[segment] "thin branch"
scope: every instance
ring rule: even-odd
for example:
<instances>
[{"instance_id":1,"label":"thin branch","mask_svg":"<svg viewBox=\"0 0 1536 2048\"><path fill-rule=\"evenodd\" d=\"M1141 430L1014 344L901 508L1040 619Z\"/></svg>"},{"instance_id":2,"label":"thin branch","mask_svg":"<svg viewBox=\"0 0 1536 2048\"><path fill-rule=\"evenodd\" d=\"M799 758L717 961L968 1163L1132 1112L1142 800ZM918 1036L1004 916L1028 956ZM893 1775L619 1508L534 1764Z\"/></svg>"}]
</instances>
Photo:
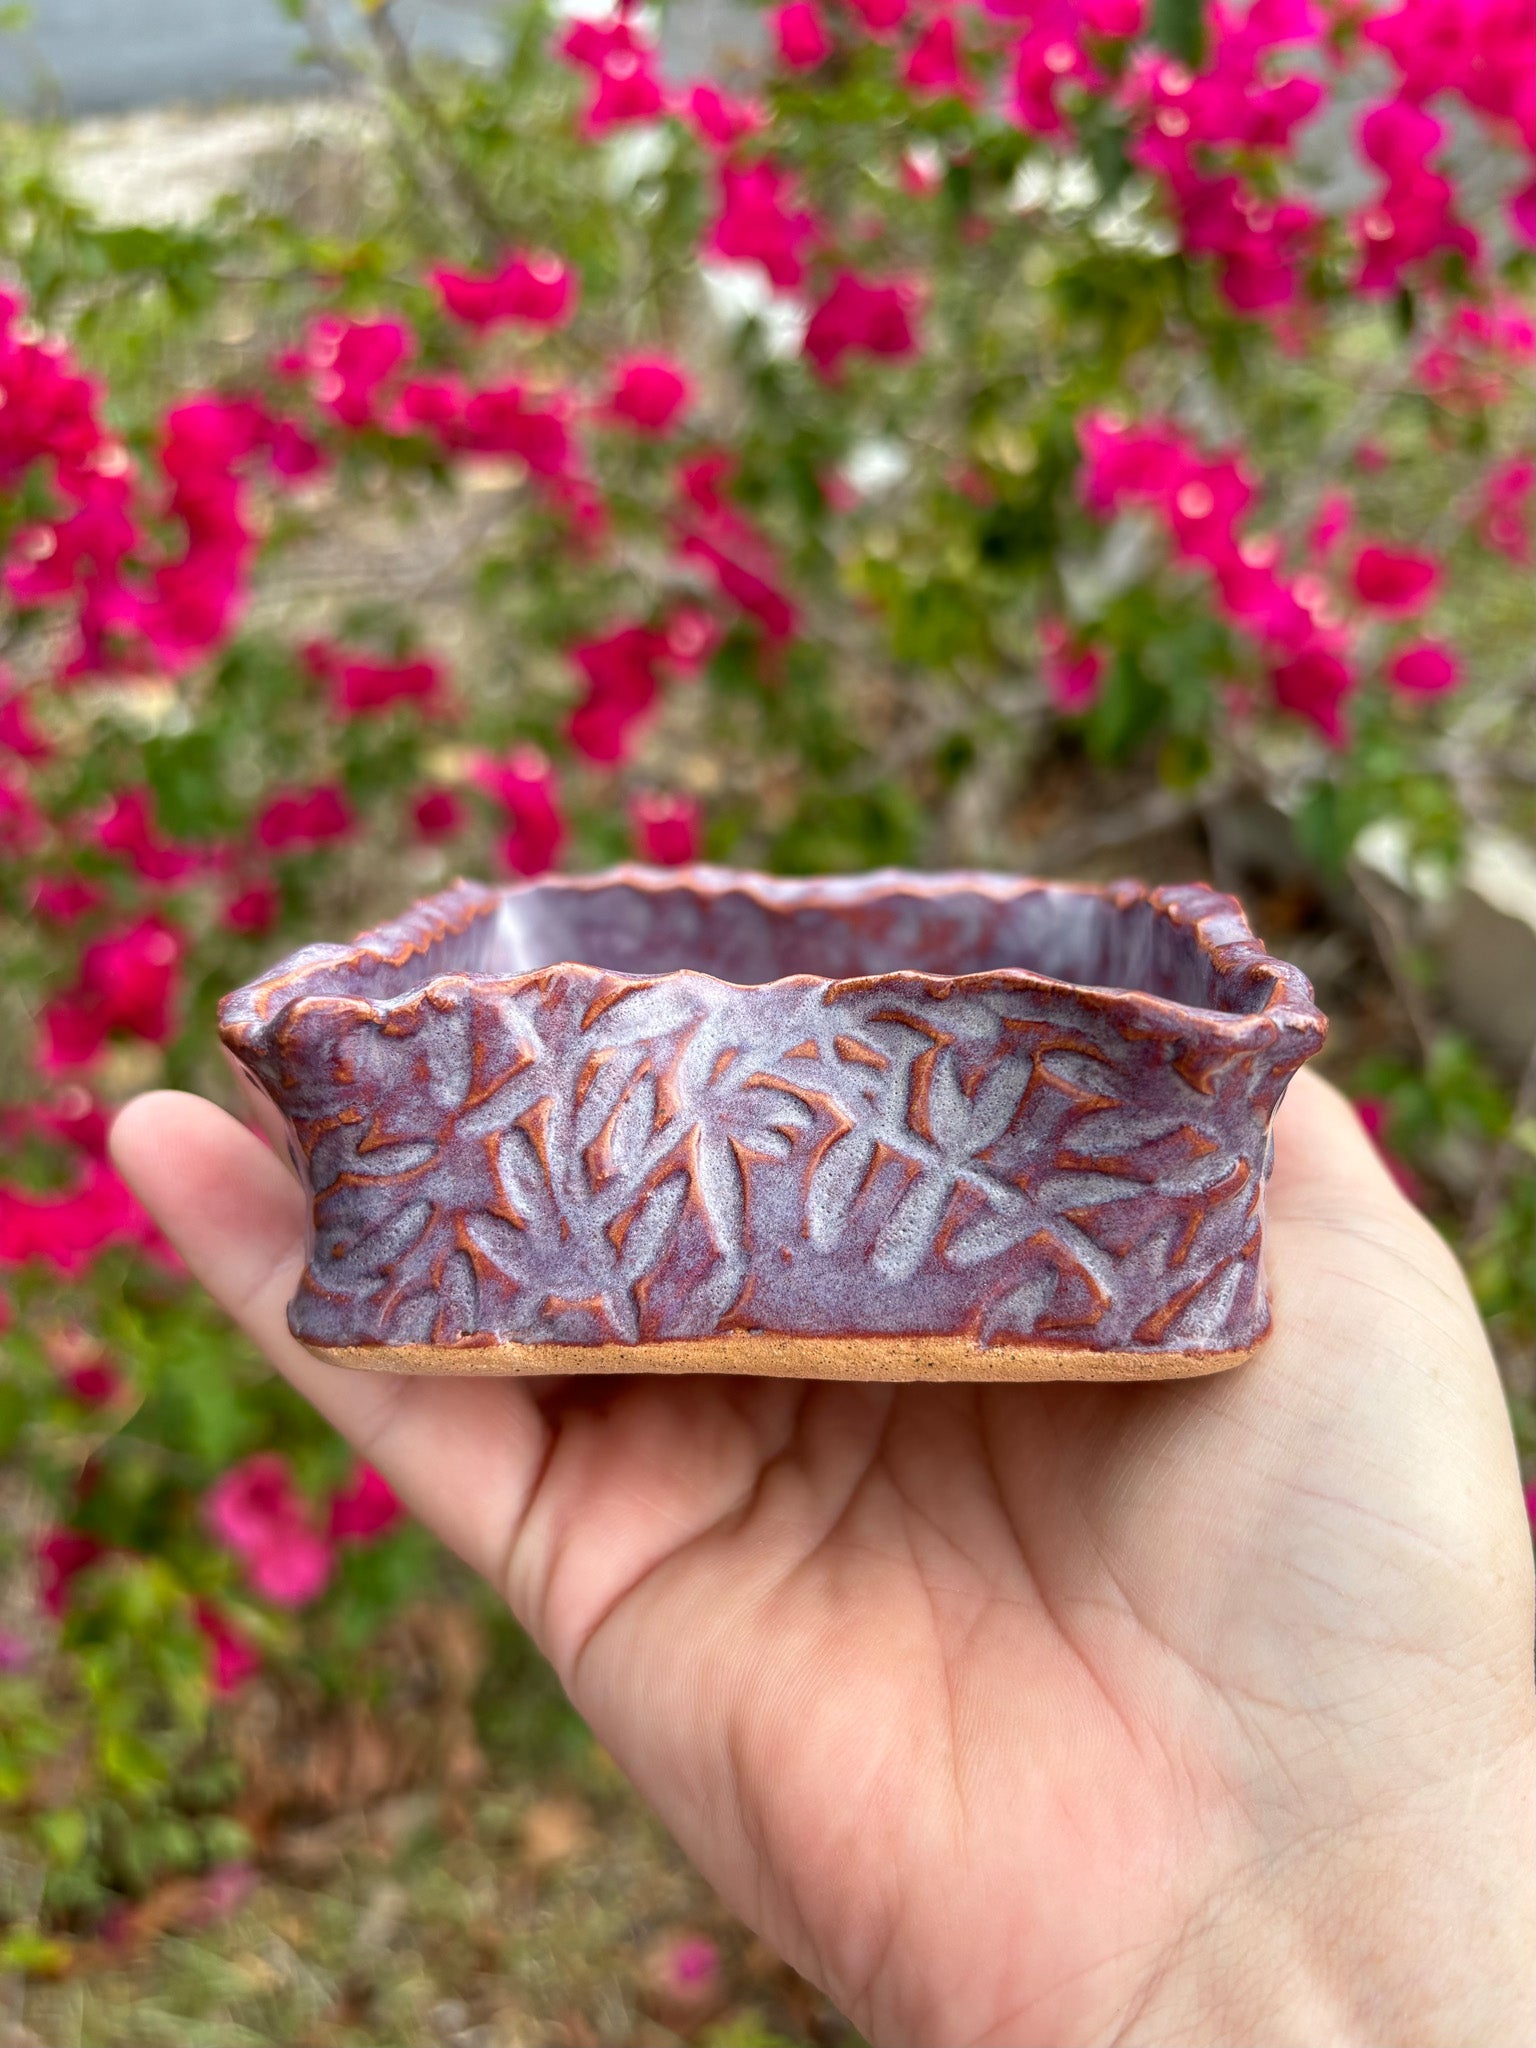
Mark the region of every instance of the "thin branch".
<instances>
[{"instance_id":1,"label":"thin branch","mask_svg":"<svg viewBox=\"0 0 1536 2048\"><path fill-rule=\"evenodd\" d=\"M1408 945L1399 908L1362 861L1352 855L1346 863L1346 871L1366 912L1378 958L1414 1036L1421 1058L1428 1059L1435 1039L1435 1026L1422 992L1404 965Z\"/></svg>"},{"instance_id":2,"label":"thin branch","mask_svg":"<svg viewBox=\"0 0 1536 2048\"><path fill-rule=\"evenodd\" d=\"M1145 835L1193 823L1201 824L1203 808L1229 793L1225 785L1213 784L1199 794L1160 787L1096 820L1035 841L1029 850L1032 864L1053 869L1072 869L1089 856L1112 851Z\"/></svg>"},{"instance_id":3,"label":"thin branch","mask_svg":"<svg viewBox=\"0 0 1536 2048\"><path fill-rule=\"evenodd\" d=\"M320 65L348 92L363 88L386 116L389 136L406 181L418 202L429 207L439 201L444 169L407 133L398 116L399 91L373 72L342 44L332 29L323 0L304 0L303 19L312 50Z\"/></svg>"},{"instance_id":4,"label":"thin branch","mask_svg":"<svg viewBox=\"0 0 1536 2048\"><path fill-rule=\"evenodd\" d=\"M1512 1107L1508 1129L1487 1165L1467 1223L1466 1238L1469 1245L1475 1245L1491 1231L1514 1174L1531 1157L1521 1136L1524 1125L1536 1121L1536 1043L1533 1043Z\"/></svg>"},{"instance_id":5,"label":"thin branch","mask_svg":"<svg viewBox=\"0 0 1536 2048\"><path fill-rule=\"evenodd\" d=\"M509 237L509 230L486 191L464 164L451 129L433 95L422 80L393 16L391 0L385 0L367 15L369 34L377 49L387 83L400 101L411 110L433 145L435 160L460 206L477 231L484 255L491 259L500 254Z\"/></svg>"}]
</instances>

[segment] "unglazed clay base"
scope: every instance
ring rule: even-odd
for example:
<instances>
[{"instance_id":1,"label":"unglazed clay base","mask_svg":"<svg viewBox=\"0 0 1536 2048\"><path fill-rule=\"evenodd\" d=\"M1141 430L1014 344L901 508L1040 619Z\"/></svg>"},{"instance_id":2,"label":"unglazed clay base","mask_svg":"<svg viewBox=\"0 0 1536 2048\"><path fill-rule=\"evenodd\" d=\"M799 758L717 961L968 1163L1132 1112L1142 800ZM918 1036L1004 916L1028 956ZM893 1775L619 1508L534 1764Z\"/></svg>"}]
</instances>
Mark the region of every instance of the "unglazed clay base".
<instances>
[{"instance_id":1,"label":"unglazed clay base","mask_svg":"<svg viewBox=\"0 0 1536 2048\"><path fill-rule=\"evenodd\" d=\"M348 946L310 946L220 1005L224 1043L280 1113L312 1204L309 1258L289 1313L293 1334L318 1354L365 1367L422 1372L740 1372L831 1378L980 1380L1189 1376L1240 1363L1269 1328L1261 1249L1270 1121L1289 1080L1326 1029L1302 974L1265 953L1233 899L1204 887L1084 886L971 873L781 880L711 868L623 869L491 889L462 882Z\"/></svg>"},{"instance_id":2,"label":"unglazed clay base","mask_svg":"<svg viewBox=\"0 0 1536 2048\"><path fill-rule=\"evenodd\" d=\"M308 1347L319 1360L353 1369L421 1375L529 1376L606 1373L713 1374L882 1382L921 1381L968 1383L1079 1380L1127 1381L1192 1377L1225 1371L1248 1361L1265 1341L1235 1352L1095 1352L1080 1348L1022 1345L985 1347L961 1338L807 1338L758 1334L620 1346L500 1343L483 1346L398 1346Z\"/></svg>"}]
</instances>

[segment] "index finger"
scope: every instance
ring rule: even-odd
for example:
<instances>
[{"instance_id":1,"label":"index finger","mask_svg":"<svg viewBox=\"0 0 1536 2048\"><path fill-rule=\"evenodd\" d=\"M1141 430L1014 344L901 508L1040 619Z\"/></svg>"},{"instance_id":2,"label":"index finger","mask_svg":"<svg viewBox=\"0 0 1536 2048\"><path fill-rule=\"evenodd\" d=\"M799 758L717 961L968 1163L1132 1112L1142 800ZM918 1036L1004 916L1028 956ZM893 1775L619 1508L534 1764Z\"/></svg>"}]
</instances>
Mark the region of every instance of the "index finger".
<instances>
[{"instance_id":1,"label":"index finger","mask_svg":"<svg viewBox=\"0 0 1536 2048\"><path fill-rule=\"evenodd\" d=\"M380 1471L409 1507L471 1566L504 1590L505 1565L545 1454L548 1430L528 1384L506 1379L429 1378L351 1370L315 1359L289 1332L285 1309L304 1264L306 1196L278 1157L252 1132L201 1097L159 1090L128 1103L110 1133L113 1160L121 1175L206 1289L291 1383Z\"/></svg>"}]
</instances>

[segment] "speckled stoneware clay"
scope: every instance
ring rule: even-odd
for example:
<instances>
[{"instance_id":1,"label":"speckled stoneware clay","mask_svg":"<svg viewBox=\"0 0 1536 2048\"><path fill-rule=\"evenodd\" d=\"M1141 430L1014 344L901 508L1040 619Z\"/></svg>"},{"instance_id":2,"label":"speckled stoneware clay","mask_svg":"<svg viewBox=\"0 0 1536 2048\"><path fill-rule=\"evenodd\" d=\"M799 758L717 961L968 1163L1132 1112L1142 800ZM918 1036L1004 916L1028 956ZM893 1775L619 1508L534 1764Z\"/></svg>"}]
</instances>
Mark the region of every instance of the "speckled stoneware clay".
<instances>
[{"instance_id":1,"label":"speckled stoneware clay","mask_svg":"<svg viewBox=\"0 0 1536 2048\"><path fill-rule=\"evenodd\" d=\"M221 1036L280 1112L313 1203L309 1260L289 1317L294 1334L318 1354L352 1365L425 1372L719 1371L894 1380L1166 1377L1213 1371L1247 1358L1270 1325L1261 1255L1270 1122L1289 1078L1322 1043L1326 1026L1301 972L1265 954L1235 901L1204 887L1076 886L970 873L786 881L700 866L669 871L630 867L497 889L461 882L352 944L309 946L222 1003Z\"/></svg>"}]
</instances>

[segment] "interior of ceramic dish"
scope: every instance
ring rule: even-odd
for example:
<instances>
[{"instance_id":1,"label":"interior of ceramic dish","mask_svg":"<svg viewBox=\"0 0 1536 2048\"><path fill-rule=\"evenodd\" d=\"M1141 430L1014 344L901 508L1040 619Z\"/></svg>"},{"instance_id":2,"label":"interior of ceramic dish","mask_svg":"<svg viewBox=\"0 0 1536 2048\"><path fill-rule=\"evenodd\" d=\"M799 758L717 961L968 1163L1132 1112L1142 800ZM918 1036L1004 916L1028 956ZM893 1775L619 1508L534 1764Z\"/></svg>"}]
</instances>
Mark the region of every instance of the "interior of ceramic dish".
<instances>
[{"instance_id":1,"label":"interior of ceramic dish","mask_svg":"<svg viewBox=\"0 0 1536 2048\"><path fill-rule=\"evenodd\" d=\"M1014 893L969 886L915 890L864 879L702 890L686 882L632 881L617 877L594 882L556 878L507 891L495 913L434 947L424 964L428 973L471 971L509 975L566 962L649 976L688 968L748 986L802 973L839 980L906 969L949 976L1014 968L1079 985L1138 990L1204 1009L1249 1012L1263 1008L1268 989L1249 975L1222 973L1189 923L1177 921L1143 896L1115 901L1094 891L1044 885Z\"/></svg>"}]
</instances>

